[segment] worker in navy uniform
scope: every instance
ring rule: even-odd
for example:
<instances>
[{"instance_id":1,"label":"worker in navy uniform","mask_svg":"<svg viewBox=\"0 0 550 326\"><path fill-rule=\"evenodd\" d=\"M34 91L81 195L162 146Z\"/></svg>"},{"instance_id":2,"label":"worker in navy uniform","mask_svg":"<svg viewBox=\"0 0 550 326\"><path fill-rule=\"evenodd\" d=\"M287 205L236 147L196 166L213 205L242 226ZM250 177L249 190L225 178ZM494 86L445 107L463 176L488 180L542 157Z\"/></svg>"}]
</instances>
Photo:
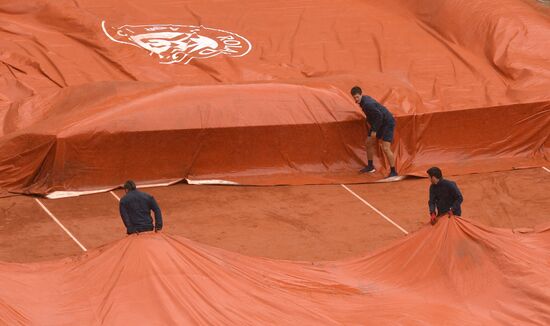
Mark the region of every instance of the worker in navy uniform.
<instances>
[{"instance_id":1,"label":"worker in navy uniform","mask_svg":"<svg viewBox=\"0 0 550 326\"><path fill-rule=\"evenodd\" d=\"M367 142L367 153L368 165L359 172L364 173L372 173L376 171L373 163L374 147L378 140L381 140L383 151L388 160L390 167L390 172L388 177L394 177L398 175L395 166L395 157L391 149L391 144L393 141L396 122L391 112L385 107L369 96L363 95L360 87L356 86L351 89L351 94L355 100L360 106L366 117L370 127L368 131Z\"/></svg>"},{"instance_id":2,"label":"worker in navy uniform","mask_svg":"<svg viewBox=\"0 0 550 326\"><path fill-rule=\"evenodd\" d=\"M449 217L454 216L462 216L461 205L463 201L463 197L455 182L443 178L442 171L437 167L433 167L427 170L427 173L430 179L431 183L429 190L429 202L428 202L430 214L430 221L433 225L437 222L437 218L447 214Z\"/></svg>"},{"instance_id":3,"label":"worker in navy uniform","mask_svg":"<svg viewBox=\"0 0 550 326\"><path fill-rule=\"evenodd\" d=\"M120 201L119 206L120 214L127 230L127 234L131 234L143 232L154 231L156 232L161 230L163 226L162 216L161 211L154 197L144 192L137 190L135 184L132 180L128 180L124 185L124 187L126 194ZM154 212L154 224L151 215L151 211Z\"/></svg>"}]
</instances>

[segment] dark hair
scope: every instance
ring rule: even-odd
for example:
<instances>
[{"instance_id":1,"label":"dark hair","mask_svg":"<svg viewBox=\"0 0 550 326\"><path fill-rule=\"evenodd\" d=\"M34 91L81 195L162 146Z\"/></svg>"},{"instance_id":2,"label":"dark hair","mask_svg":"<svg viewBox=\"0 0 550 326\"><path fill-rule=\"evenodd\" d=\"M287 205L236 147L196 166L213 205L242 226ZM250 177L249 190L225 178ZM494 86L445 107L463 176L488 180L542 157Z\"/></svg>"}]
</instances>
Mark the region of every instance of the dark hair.
<instances>
[{"instance_id":1,"label":"dark hair","mask_svg":"<svg viewBox=\"0 0 550 326\"><path fill-rule=\"evenodd\" d=\"M351 90L351 94L352 96L357 94L362 95L362 89L358 86L354 86Z\"/></svg>"},{"instance_id":2,"label":"dark hair","mask_svg":"<svg viewBox=\"0 0 550 326\"><path fill-rule=\"evenodd\" d=\"M437 179L441 179L442 177L442 171L437 167L432 167L426 171L429 176L432 177L436 177Z\"/></svg>"},{"instance_id":3,"label":"dark hair","mask_svg":"<svg viewBox=\"0 0 550 326\"><path fill-rule=\"evenodd\" d=\"M129 191L135 190L136 189L136 185L134 181L130 180L129 180L125 182L124 187L126 189Z\"/></svg>"}]
</instances>

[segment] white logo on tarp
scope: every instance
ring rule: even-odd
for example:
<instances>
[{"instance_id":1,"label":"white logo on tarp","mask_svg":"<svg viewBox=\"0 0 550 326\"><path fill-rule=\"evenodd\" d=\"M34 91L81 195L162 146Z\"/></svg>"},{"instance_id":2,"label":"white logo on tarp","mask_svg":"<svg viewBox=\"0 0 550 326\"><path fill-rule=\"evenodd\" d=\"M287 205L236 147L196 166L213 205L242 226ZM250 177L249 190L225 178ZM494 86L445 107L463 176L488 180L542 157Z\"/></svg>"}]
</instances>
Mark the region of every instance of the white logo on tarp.
<instances>
[{"instance_id":1,"label":"white logo on tarp","mask_svg":"<svg viewBox=\"0 0 550 326\"><path fill-rule=\"evenodd\" d=\"M185 64L189 63L193 59L209 58L219 55L227 55L233 57L240 57L249 53L252 47L250 42L245 38L237 34L218 29L209 28L202 26L162 24L164 25L125 25L118 27L111 27L107 28L105 21L102 21L102 28L107 37L111 40L115 42L136 46L149 51L149 55L157 55L161 64L172 64L181 62Z\"/></svg>"}]
</instances>

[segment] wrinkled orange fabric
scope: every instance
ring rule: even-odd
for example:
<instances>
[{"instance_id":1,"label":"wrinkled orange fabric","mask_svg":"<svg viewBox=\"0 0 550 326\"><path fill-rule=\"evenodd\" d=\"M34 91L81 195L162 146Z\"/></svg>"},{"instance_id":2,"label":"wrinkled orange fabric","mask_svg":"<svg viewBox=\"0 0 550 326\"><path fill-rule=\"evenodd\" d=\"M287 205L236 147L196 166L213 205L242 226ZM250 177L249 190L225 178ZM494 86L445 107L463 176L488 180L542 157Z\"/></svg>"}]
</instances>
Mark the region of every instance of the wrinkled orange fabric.
<instances>
[{"instance_id":1,"label":"wrinkled orange fabric","mask_svg":"<svg viewBox=\"0 0 550 326\"><path fill-rule=\"evenodd\" d=\"M550 235L547 230L523 234L506 229L489 228L469 220L443 217L433 227L428 225L394 244L365 257L337 262L290 262L248 257L199 244L183 238L166 234L145 233L128 237L77 257L57 261L29 264L0 263L0 321L5 324L78 325L111 324L239 324L337 325L346 324L376 325L385 324L479 325L498 324L550 324Z\"/></svg>"},{"instance_id":2,"label":"wrinkled orange fabric","mask_svg":"<svg viewBox=\"0 0 550 326\"><path fill-rule=\"evenodd\" d=\"M239 1L208 2L196 0L187 1L31 0L0 2L0 187L11 191L43 194L58 190L92 190L118 186L128 177L143 182L180 179L221 179L251 184L370 182L356 173L365 163L365 130L363 114L348 94L351 86L358 85L389 108L397 118L395 148L399 173L422 176L427 167L438 164L449 174L491 171L548 164L550 143L550 42L550 8L542 3L528 0L365 1L350 3L342 0L248 1L245 9ZM191 52L196 43L186 43L178 49L166 43L180 28L211 37L219 33L227 46L223 54L215 55L211 39L191 38L206 49ZM383 176L388 168L378 154L376 163ZM154 38L159 29L164 32L162 41Z\"/></svg>"}]
</instances>

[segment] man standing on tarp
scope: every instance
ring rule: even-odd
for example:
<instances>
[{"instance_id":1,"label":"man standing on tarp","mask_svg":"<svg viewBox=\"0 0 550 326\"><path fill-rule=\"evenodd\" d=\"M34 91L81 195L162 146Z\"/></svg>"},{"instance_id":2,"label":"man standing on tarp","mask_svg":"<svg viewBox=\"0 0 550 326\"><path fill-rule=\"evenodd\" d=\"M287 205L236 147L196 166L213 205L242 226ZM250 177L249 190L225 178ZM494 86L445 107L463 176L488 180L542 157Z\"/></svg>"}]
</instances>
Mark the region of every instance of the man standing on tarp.
<instances>
[{"instance_id":1,"label":"man standing on tarp","mask_svg":"<svg viewBox=\"0 0 550 326\"><path fill-rule=\"evenodd\" d=\"M366 95L362 95L362 89L356 86L351 89L351 94L362 109L370 126L367 138L367 153L368 165L359 171L362 173L372 173L376 171L373 163L374 147L377 142L376 139L382 140L382 149L388 160L390 167L390 173L388 177L394 177L398 175L395 166L395 157L391 149L391 144L393 141L395 126L396 125L394 117L389 110L372 98Z\"/></svg>"},{"instance_id":2,"label":"man standing on tarp","mask_svg":"<svg viewBox=\"0 0 550 326\"><path fill-rule=\"evenodd\" d=\"M154 197L146 193L137 190L134 181L128 180L124 185L124 187L126 194L120 201L119 206L120 214L122 218L123 222L127 229L127 234L131 234L150 231L160 231L163 226L161 211ZM150 212L153 211L155 216L154 223Z\"/></svg>"},{"instance_id":3,"label":"man standing on tarp","mask_svg":"<svg viewBox=\"0 0 550 326\"><path fill-rule=\"evenodd\" d=\"M427 170L427 173L430 179L431 184L429 190L429 201L430 221L432 225L436 223L438 218L446 214L450 217L454 216L461 216L461 204L463 201L463 197L455 182L443 178L441 170L437 167L433 167Z\"/></svg>"}]
</instances>

